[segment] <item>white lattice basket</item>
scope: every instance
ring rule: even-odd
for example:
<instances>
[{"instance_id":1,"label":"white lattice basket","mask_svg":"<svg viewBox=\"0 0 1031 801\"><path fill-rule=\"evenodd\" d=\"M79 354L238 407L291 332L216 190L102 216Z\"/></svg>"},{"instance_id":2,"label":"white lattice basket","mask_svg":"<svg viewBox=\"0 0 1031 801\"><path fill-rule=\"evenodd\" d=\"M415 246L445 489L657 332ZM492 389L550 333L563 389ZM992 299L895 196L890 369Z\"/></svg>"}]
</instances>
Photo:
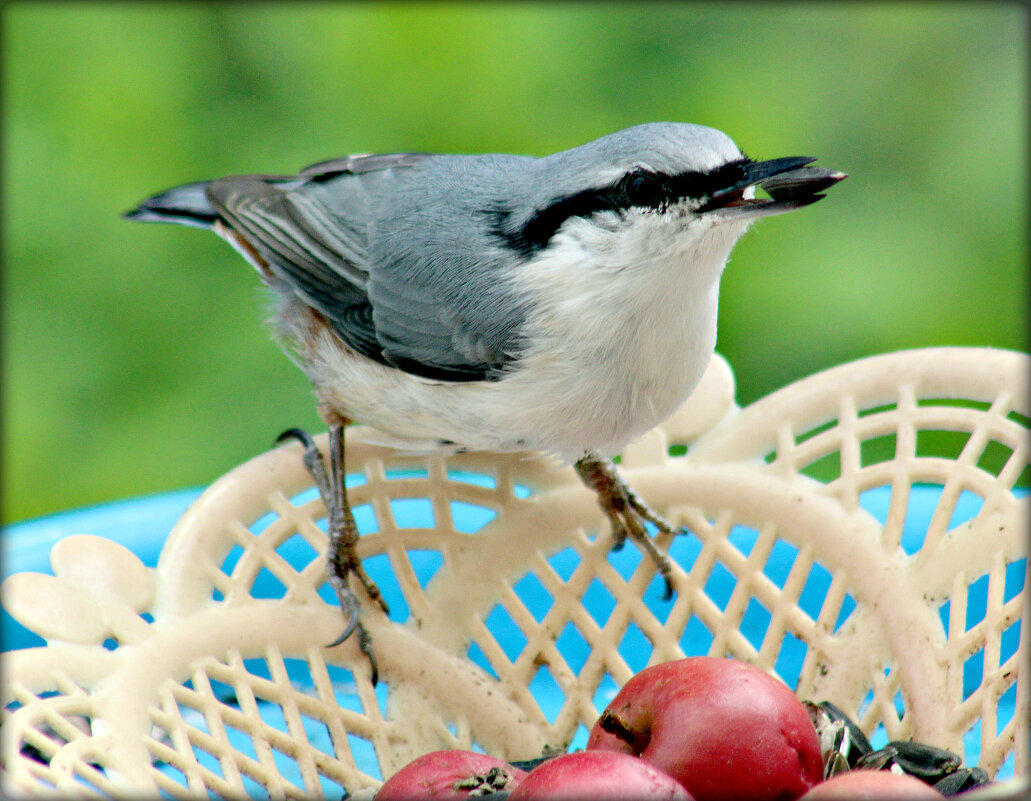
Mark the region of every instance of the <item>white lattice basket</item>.
<instances>
[{"instance_id":1,"label":"white lattice basket","mask_svg":"<svg viewBox=\"0 0 1031 801\"><path fill-rule=\"evenodd\" d=\"M777 673L807 699L831 701L857 720L874 742L911 738L959 752L994 775L1001 769L1021 777L1028 771L1028 630L1023 610L1028 526L1029 356L990 349L945 348L902 352L851 363L800 381L742 410L734 406L732 373L718 356L684 409L622 454L623 474L648 502L690 533L660 540L675 561L676 597L665 603L653 567L631 544L614 554L597 503L570 470L526 455L415 456L366 444L358 428L348 431L349 491L363 532L359 552L392 606L390 619L366 604L364 619L376 645L382 680L375 689L354 641L329 649L342 621L324 579L324 510L293 444L262 455L220 478L195 502L170 533L156 568L148 568L123 547L93 536L68 536L50 552L55 576L19 573L3 584L6 609L48 645L4 654L2 744L4 795L48 793L84 797L308 797L372 787L416 755L442 747L480 748L509 760L536 757L545 744L584 745L587 731L619 686L647 664L694 654L730 655Z\"/></svg>"}]
</instances>

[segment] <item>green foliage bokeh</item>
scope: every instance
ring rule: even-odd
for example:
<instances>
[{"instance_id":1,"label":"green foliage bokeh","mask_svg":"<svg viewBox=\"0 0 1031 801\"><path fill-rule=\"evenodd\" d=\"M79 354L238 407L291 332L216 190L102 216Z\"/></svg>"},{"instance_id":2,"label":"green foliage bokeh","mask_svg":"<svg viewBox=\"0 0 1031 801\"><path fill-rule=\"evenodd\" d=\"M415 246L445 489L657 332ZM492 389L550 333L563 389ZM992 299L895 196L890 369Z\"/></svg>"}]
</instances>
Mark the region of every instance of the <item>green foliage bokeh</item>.
<instances>
[{"instance_id":1,"label":"green foliage bokeh","mask_svg":"<svg viewBox=\"0 0 1031 801\"><path fill-rule=\"evenodd\" d=\"M329 4L10 3L3 8L3 520L10 521L110 499L203 484L270 446L275 435L291 425L322 429L306 381L266 334L262 293L250 268L214 236L182 228L128 224L119 215L149 193L183 182L242 172L292 172L313 161L353 152L407 150L546 154L646 120L690 121L721 128L754 158L810 154L852 176L816 207L757 224L736 249L722 283L719 348L736 370L741 404L831 364L898 348L951 344L1027 347L1027 20L1024 5L1000 3L680 4L671 3Z\"/></svg>"}]
</instances>

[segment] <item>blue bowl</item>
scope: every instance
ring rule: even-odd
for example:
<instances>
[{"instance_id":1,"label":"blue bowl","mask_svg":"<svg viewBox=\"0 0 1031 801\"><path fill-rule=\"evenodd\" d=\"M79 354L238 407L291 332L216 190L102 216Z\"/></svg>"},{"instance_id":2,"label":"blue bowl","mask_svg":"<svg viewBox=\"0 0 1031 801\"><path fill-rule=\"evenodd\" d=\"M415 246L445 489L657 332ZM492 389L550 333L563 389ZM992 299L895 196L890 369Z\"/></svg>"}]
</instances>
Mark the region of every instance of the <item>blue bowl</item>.
<instances>
[{"instance_id":1,"label":"blue bowl","mask_svg":"<svg viewBox=\"0 0 1031 801\"><path fill-rule=\"evenodd\" d=\"M195 488L115 502L58 514L5 527L2 534L3 576L21 572L51 573L48 556L53 545L64 536L89 533L118 542L136 554L146 566L155 566L169 531L202 490ZM915 485L911 491L901 546L909 554L918 552L942 491L941 486ZM518 653L524 635L499 605L485 620L502 648ZM0 642L4 651L43 645L45 641L3 612ZM389 560L374 558L367 560L367 568L391 602L392 613L407 617L402 597L393 598ZM523 580L514 587L529 612L540 618L551 604L550 596L532 581ZM531 689L549 720L562 707L563 697L560 688L548 684L546 676ZM861 507L883 523L887 516L891 488L881 487L861 493ZM800 643L798 648L783 648L776 669L789 682L800 674L806 648ZM585 661L590 646L574 633L560 635L557 644L570 666ZM474 532L487 522L480 507L455 505L454 523L458 530ZM704 589L717 604L729 598L736 580L729 572L714 571ZM647 642L628 638L619 650L632 670L643 669L651 650ZM417 500L393 505L399 526L425 526L425 511ZM798 603L800 607L819 609L831 581L828 573L826 582L808 581ZM784 581L797 553L789 547L782 554L774 550L763 571L775 580L781 572ZM964 491L957 504L950 528L978 515L982 499ZM356 738L352 746L361 769L371 775L380 775L375 755L367 742ZM587 592L582 600L590 615L608 617L614 602L609 594ZM632 574L641 557L637 549L629 547L610 555L611 564L621 573ZM658 577L643 599L661 620L665 618L670 603L663 601ZM758 648L767 629L762 619L751 621L746 612L740 630ZM969 589L967 616L987 607L987 581ZM976 726L966 735L964 760L967 765L978 764L980 734ZM420 582L426 583L440 566L440 559L410 559ZM682 563L691 563L690 538L678 538L671 549L672 556ZM729 535L746 554L758 533L738 527ZM1015 699L1010 692L1000 700L999 719L1003 723L1013 717ZM324 726L312 732L313 744L327 753L334 753ZM562 563L566 554L575 557L570 550L550 556L548 561L560 575L576 567ZM1023 587L1024 560L1009 565L1015 579L1006 585ZM287 759L281 767L286 778L295 780L296 764ZM468 656L490 672L489 662L473 648ZM875 748L885 745L887 739L881 728L871 740ZM970 670L965 677L973 689L980 685L981 676ZM1003 779L1013 776L1012 757L996 778ZM571 746L585 746L586 732L581 730ZM1015 652L1019 642L1003 642L1003 649ZM259 579L252 591L260 598L264 592ZM846 602L841 614L842 620L852 611ZM947 625L948 603L942 609L943 622ZM241 740L240 747L246 752L251 745ZM302 683L309 677L300 675L293 677ZM616 687L601 688L614 695ZM363 528L363 517L358 515L359 528ZM279 708L270 704L270 715ZM340 701L347 704L345 690Z\"/></svg>"}]
</instances>

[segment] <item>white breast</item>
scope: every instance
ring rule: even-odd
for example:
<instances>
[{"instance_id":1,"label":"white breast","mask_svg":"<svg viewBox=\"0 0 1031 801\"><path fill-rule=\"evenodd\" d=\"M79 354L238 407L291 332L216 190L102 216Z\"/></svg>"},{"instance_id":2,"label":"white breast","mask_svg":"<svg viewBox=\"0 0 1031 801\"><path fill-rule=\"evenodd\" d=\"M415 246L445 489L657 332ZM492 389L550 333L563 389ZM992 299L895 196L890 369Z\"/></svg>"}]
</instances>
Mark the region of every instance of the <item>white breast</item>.
<instances>
[{"instance_id":1,"label":"white breast","mask_svg":"<svg viewBox=\"0 0 1031 801\"><path fill-rule=\"evenodd\" d=\"M518 394L534 398L535 418L530 428L566 459L576 458L588 449L612 454L671 414L695 387L715 347L719 280L730 249L742 231L712 228L706 220L693 223L707 229L685 232L675 219L657 219L652 226L639 226L615 240L599 235L598 228L583 223L553 245L548 256L526 279L535 297L528 338L534 345L521 364L524 387ZM521 411L512 409L508 417L516 424Z\"/></svg>"}]
</instances>

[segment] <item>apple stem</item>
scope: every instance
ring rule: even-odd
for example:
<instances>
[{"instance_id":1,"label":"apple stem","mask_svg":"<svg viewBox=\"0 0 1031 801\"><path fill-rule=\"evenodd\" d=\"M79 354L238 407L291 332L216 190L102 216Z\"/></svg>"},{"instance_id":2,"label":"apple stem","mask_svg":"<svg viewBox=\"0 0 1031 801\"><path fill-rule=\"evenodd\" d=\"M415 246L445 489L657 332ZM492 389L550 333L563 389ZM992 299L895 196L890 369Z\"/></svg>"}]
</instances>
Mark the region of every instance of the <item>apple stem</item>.
<instances>
[{"instance_id":1,"label":"apple stem","mask_svg":"<svg viewBox=\"0 0 1031 801\"><path fill-rule=\"evenodd\" d=\"M621 719L613 712L606 709L599 718L599 726L606 732L618 738L627 744L635 755L640 755L648 746L650 739L649 733L636 733Z\"/></svg>"}]
</instances>

